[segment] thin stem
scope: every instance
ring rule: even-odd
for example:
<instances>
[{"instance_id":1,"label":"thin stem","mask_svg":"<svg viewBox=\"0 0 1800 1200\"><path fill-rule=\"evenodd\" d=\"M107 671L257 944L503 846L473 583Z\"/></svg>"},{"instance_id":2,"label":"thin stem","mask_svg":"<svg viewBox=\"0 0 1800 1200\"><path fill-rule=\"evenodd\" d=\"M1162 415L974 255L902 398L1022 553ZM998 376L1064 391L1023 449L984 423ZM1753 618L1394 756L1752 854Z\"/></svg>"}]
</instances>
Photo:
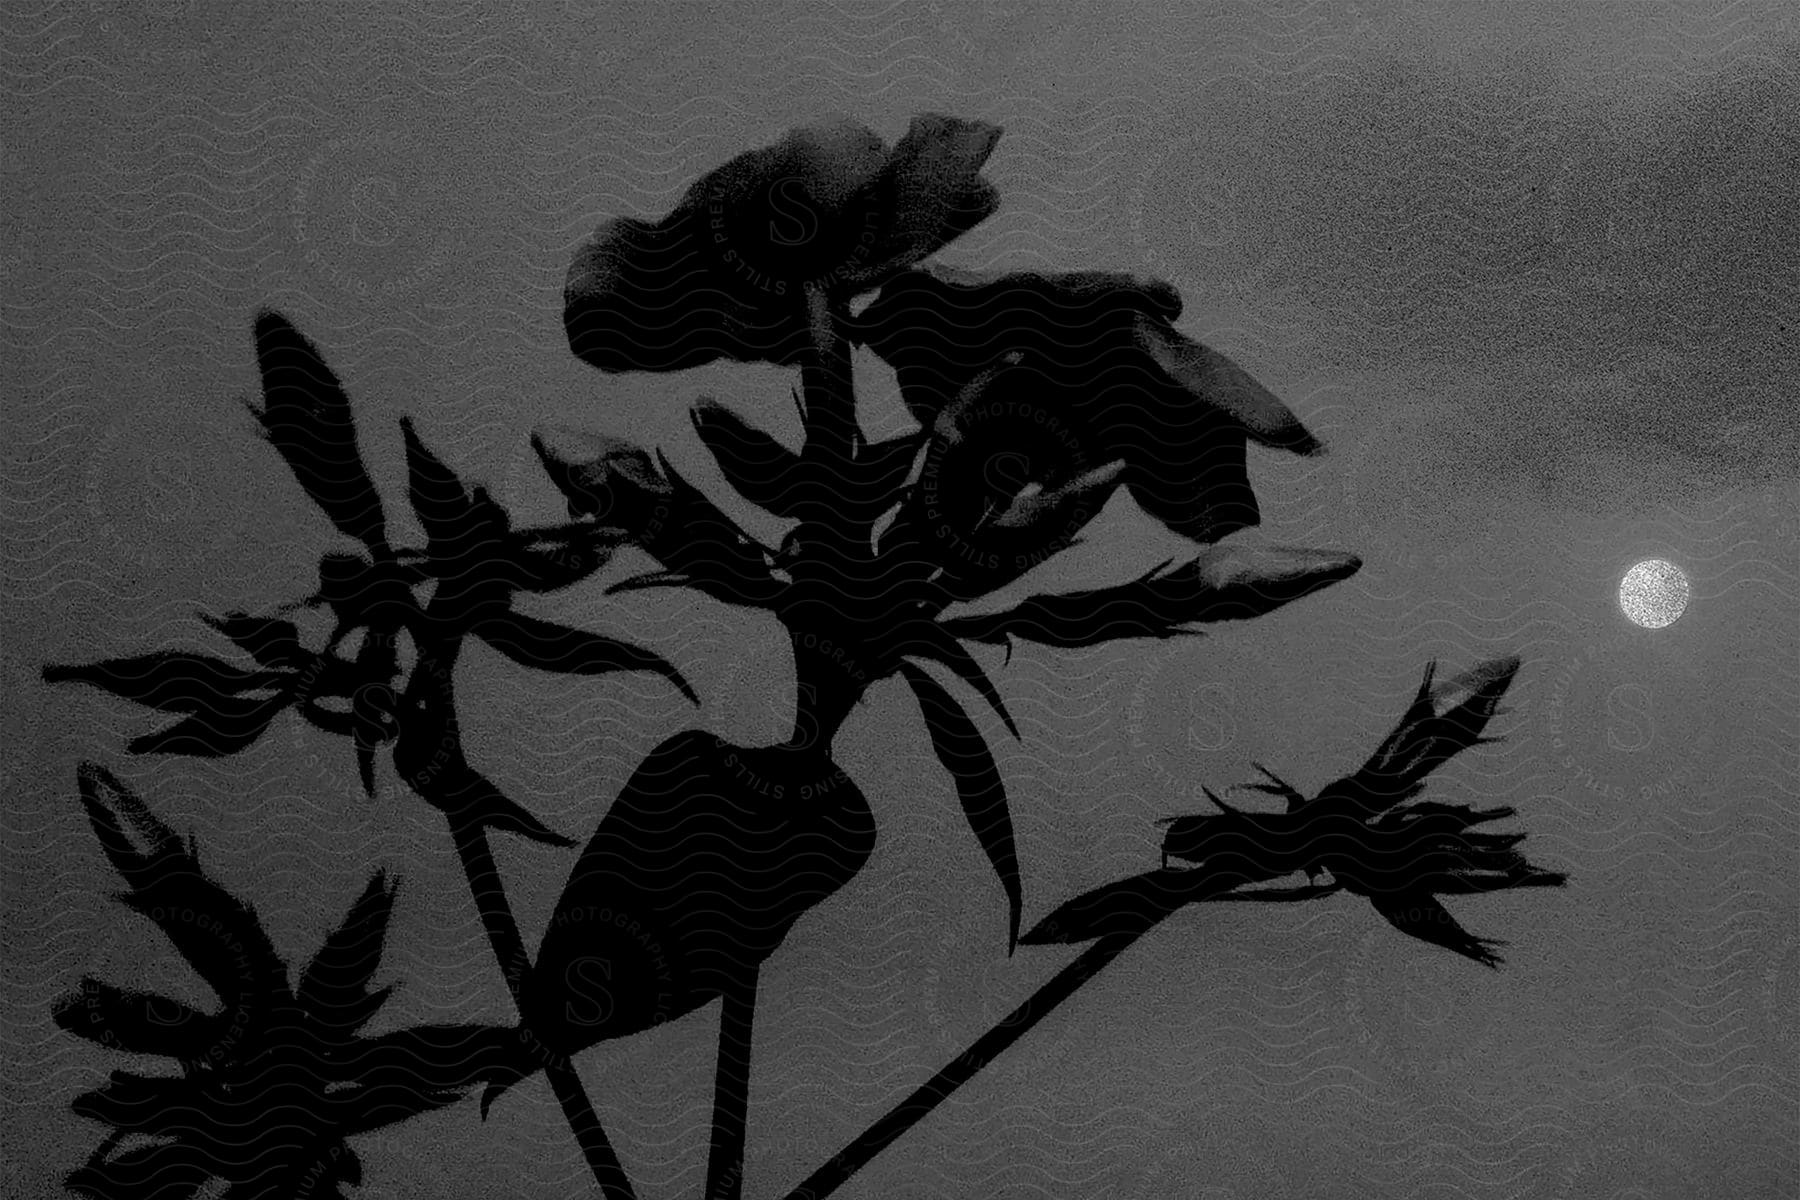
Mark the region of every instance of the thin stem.
<instances>
[{"instance_id":1,"label":"thin stem","mask_svg":"<svg viewBox=\"0 0 1800 1200\"><path fill-rule=\"evenodd\" d=\"M736 980L723 992L717 1061L715 1071L715 1101L706 1189L707 1200L739 1200L742 1190L747 1100L750 1073L753 1019L758 973L753 966L745 977Z\"/></svg>"},{"instance_id":2,"label":"thin stem","mask_svg":"<svg viewBox=\"0 0 1800 1200\"><path fill-rule=\"evenodd\" d=\"M581 1145L606 1200L637 1200L632 1186L616 1156L571 1062L567 1057L557 1056L546 1066L547 1074L572 1129Z\"/></svg>"},{"instance_id":3,"label":"thin stem","mask_svg":"<svg viewBox=\"0 0 1800 1200\"><path fill-rule=\"evenodd\" d=\"M1146 932L1164 919L1160 917L1137 930L1103 936L988 1032L789 1193L787 1200L817 1200L831 1193L996 1058Z\"/></svg>"},{"instance_id":4,"label":"thin stem","mask_svg":"<svg viewBox=\"0 0 1800 1200\"><path fill-rule=\"evenodd\" d=\"M452 832L471 892L486 928L495 957L516 1005L520 1002L524 977L530 966L530 960L504 892L504 887L493 859L484 827L474 822L454 824Z\"/></svg>"},{"instance_id":5,"label":"thin stem","mask_svg":"<svg viewBox=\"0 0 1800 1200\"><path fill-rule=\"evenodd\" d=\"M486 928L494 956L522 1019L524 1013L523 988L530 961L489 846L484 825L473 819L451 820L452 833L473 898ZM424 799L450 812L475 812L477 806L456 803L494 785L468 765L460 746L460 732L454 718L451 673L458 644L449 641L423 650L415 677L436 680L427 703L441 705L447 762L441 772L426 776L414 785ZM636 1200L635 1192L567 1056L549 1055L544 1066L565 1116L607 1200Z\"/></svg>"},{"instance_id":6,"label":"thin stem","mask_svg":"<svg viewBox=\"0 0 1800 1200\"><path fill-rule=\"evenodd\" d=\"M1147 918L1140 927L1104 935L962 1053L789 1193L785 1200L820 1200L831 1193L934 1109L1096 975L1138 939L1187 903L1228 901L1296 902L1319 898L1339 890L1339 885L1333 884L1195 896Z\"/></svg>"},{"instance_id":7,"label":"thin stem","mask_svg":"<svg viewBox=\"0 0 1800 1200\"><path fill-rule=\"evenodd\" d=\"M495 957L518 1007L523 1013L522 986L530 962L487 841L485 828L471 821L457 824L453 831L471 891L486 927ZM569 1124L607 1200L636 1200L635 1192L568 1057L549 1054L544 1067ZM486 783L471 770L467 773L480 783Z\"/></svg>"}]
</instances>

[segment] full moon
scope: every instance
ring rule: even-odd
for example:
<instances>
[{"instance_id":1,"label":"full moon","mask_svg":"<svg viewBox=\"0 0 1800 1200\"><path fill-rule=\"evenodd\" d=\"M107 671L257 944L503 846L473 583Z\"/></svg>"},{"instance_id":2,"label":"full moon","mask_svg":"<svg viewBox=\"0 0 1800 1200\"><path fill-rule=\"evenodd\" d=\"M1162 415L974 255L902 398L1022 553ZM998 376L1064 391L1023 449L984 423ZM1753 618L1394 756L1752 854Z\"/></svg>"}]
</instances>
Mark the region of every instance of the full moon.
<instances>
[{"instance_id":1,"label":"full moon","mask_svg":"<svg viewBox=\"0 0 1800 1200\"><path fill-rule=\"evenodd\" d=\"M1677 566L1665 560L1653 559L1639 562L1626 571L1619 585L1618 600L1621 609L1628 618L1639 626L1654 629L1664 628L1677 620L1685 610L1689 597L1689 584L1686 576Z\"/></svg>"}]
</instances>

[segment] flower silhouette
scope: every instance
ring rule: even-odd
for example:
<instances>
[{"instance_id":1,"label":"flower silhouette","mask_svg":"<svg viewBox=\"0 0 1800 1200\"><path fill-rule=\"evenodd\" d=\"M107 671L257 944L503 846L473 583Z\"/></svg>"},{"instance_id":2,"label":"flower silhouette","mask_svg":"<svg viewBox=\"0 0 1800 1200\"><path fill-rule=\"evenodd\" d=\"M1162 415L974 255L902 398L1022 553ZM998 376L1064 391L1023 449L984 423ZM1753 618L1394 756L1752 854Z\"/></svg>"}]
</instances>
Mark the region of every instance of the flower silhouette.
<instances>
[{"instance_id":1,"label":"flower silhouette","mask_svg":"<svg viewBox=\"0 0 1800 1200\"><path fill-rule=\"evenodd\" d=\"M922 114L892 150L867 127L843 119L793 129L773 145L743 153L695 181L675 209L657 222L618 217L603 224L576 254L566 278L564 319L571 349L582 360L606 372L673 371L714 361L798 363L810 347L805 287L842 299L870 290L897 271L919 262L993 213L998 195L979 173L1002 133L997 126L935 114Z\"/></svg>"},{"instance_id":2,"label":"flower silhouette","mask_svg":"<svg viewBox=\"0 0 1800 1200\"><path fill-rule=\"evenodd\" d=\"M110 1125L114 1132L66 1182L73 1191L100 1198L176 1200L194 1195L211 1179L224 1181L239 1200L341 1196L340 1184L360 1184L360 1162L345 1139L454 1103L485 1077L507 1070L518 1055L517 1039L501 1027L428 1024L369 1037L360 1032L393 990L372 987L396 890L378 873L294 983L253 910L205 874L192 844L186 845L134 794L103 768L85 763L78 772L82 803L107 857L128 886L121 901L156 922L222 1003L210 1014L169 998L121 989L89 977L53 1008L60 1028L115 1050L174 1059L182 1073L157 1077L116 1070L107 1084L74 1098L74 1113Z\"/></svg>"},{"instance_id":3,"label":"flower silhouette","mask_svg":"<svg viewBox=\"0 0 1800 1200\"><path fill-rule=\"evenodd\" d=\"M1174 329L1183 303L1167 282L1105 272L977 274L933 263L907 271L883 285L879 297L852 323L848 336L871 349L895 369L904 402L919 422L940 431L1000 402L1010 402L1013 418L990 422L992 455L1016 456L1035 444L1039 452L1025 469L1046 488L1065 482L1077 471L1068 449L1080 448L1091 465L1122 458L1128 466L1121 480L1144 511L1174 532L1204 544L1258 523L1260 514L1245 471L1245 440L1305 455L1321 454L1323 446L1279 399L1229 358ZM1010 360L1013 380L998 397L971 395L970 382ZM1048 418L1061 423L1073 436L1060 445L1041 436Z\"/></svg>"}]
</instances>

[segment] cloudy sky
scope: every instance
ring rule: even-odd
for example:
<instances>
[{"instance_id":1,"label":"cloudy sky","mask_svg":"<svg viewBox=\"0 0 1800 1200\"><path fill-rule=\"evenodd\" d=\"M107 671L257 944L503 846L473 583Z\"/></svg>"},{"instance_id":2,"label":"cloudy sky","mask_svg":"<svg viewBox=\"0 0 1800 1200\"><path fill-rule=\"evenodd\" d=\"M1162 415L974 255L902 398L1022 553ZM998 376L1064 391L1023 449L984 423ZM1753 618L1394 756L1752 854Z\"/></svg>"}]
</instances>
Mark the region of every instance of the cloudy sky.
<instances>
[{"instance_id":1,"label":"cloudy sky","mask_svg":"<svg viewBox=\"0 0 1800 1200\"><path fill-rule=\"evenodd\" d=\"M989 168L1003 208L944 255L971 268L1118 269L1167 277L1187 300L1181 328L1227 351L1283 396L1332 451L1315 461L1251 451L1264 522L1246 538L1359 552L1361 575L1275 615L1183 644L1024 652L991 664L1025 737L982 715L1013 801L1029 923L1067 896L1152 863L1156 819L1265 763L1307 790L1355 767L1397 716L1426 666L1522 654L1505 741L1445 768L1440 798L1515 804L1535 857L1573 874L1569 890L1452 903L1468 927L1512 942L1499 975L1394 934L1357 900L1185 915L1148 938L855 1180L843 1195L1408 1196L1778 1195L1800 1182L1792 1135L1800 1102L1800 632L1800 405L1796 401L1800 20L1786 4L1148 5L977 3L777 6L539 3L233 11L190 2L147 9L70 1L5 14L0 127L4 598L4 1060L8 1193L48 1196L100 1137L65 1106L118 1062L50 1025L49 1003L84 974L207 999L148 923L125 915L74 798L74 764L89 757L118 768L264 916L284 954L307 956L378 864L406 877L383 971L404 983L384 1020L511 1019L441 821L392 782L367 802L342 747L288 725L227 762L126 760L122 743L154 722L125 703L37 682L39 663L205 643L193 609L262 609L305 592L330 532L250 426L252 311L273 304L318 342L357 404L372 470L399 508L401 416L527 520L557 509L525 440L545 420L637 438L717 490L685 409L706 393L797 439L783 371L719 366L662 378L600 377L566 352L558 298L572 246L608 215L660 216L700 172L798 122L847 113L894 139L919 110L987 119L1006 128ZM746 1196L779 1196L1058 968L1067 950L1004 951L1004 905L910 703L892 682L873 690L836 745L882 822L877 855L849 888L806 919L762 975ZM773 623L701 601L606 600L597 584L542 604L543 614L640 639L676 661L706 702L699 715L651 680L539 680L475 654L459 674L471 757L552 824L583 837L648 750L695 720L744 745L780 740L790 720L785 643ZM369 1140L369 1196L572 1194L585 1169L541 1077L502 1101L484 1127L467 1104ZM710 1011L581 1061L608 1128L647 1198L701 1187L716 1019ZM1076 550L1019 589L1120 578L1182 551L1119 497ZM1631 627L1613 600L1620 573L1643 557L1669 558L1692 580L1688 612L1660 632ZM559 892L568 854L500 847L528 939ZM890 375L858 363L865 425L906 427Z\"/></svg>"}]
</instances>

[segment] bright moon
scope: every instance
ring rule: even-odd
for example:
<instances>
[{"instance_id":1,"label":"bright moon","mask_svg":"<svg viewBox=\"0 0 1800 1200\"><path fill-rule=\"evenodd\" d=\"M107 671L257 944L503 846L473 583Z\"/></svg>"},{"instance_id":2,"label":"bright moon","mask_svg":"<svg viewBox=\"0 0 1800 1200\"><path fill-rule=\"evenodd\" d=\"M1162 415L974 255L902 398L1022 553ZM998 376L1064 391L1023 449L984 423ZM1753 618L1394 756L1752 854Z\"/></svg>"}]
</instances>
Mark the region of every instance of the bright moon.
<instances>
[{"instance_id":1,"label":"bright moon","mask_svg":"<svg viewBox=\"0 0 1800 1200\"><path fill-rule=\"evenodd\" d=\"M1686 576L1677 566L1665 560L1653 559L1637 563L1626 572L1619 585L1618 599L1621 609L1630 620L1642 627L1656 629L1663 628L1675 622L1685 610L1689 597L1689 584Z\"/></svg>"}]
</instances>

